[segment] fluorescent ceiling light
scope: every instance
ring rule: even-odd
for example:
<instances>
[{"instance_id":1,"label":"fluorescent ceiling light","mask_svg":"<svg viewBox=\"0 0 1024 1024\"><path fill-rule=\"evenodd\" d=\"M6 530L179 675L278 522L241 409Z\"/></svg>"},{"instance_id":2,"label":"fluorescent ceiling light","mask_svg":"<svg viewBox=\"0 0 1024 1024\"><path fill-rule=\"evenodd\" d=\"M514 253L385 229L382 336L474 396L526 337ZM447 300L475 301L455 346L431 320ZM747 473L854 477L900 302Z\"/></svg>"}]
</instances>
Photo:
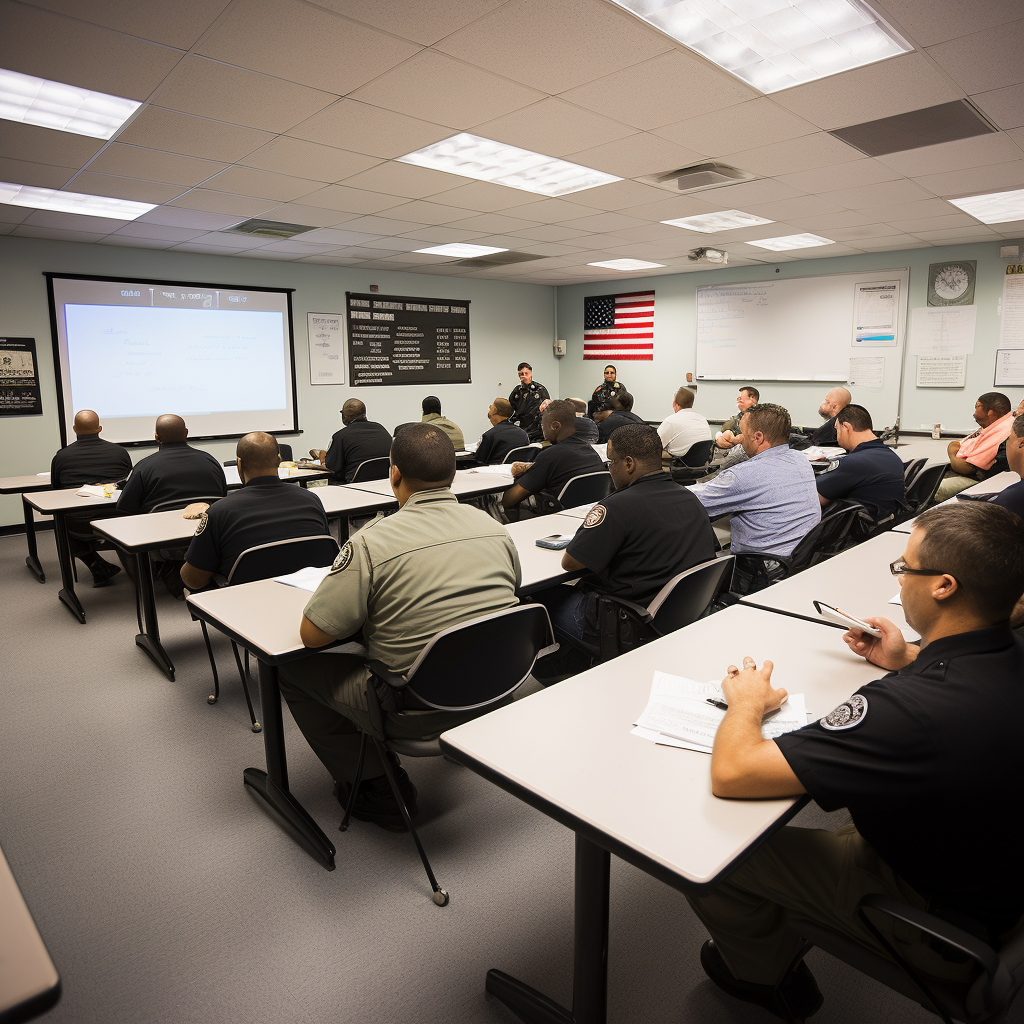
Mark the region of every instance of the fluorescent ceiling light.
<instances>
[{"instance_id":1,"label":"fluorescent ceiling light","mask_svg":"<svg viewBox=\"0 0 1024 1024\"><path fill-rule=\"evenodd\" d=\"M911 51L912 47L864 3L855 0L647 0L613 0L620 5L766 94L802 83L809 82Z\"/></svg>"},{"instance_id":2,"label":"fluorescent ceiling light","mask_svg":"<svg viewBox=\"0 0 1024 1024\"><path fill-rule=\"evenodd\" d=\"M398 161L485 181L551 197L561 196L623 179L616 176L523 149L465 133L459 134L402 157Z\"/></svg>"},{"instance_id":3,"label":"fluorescent ceiling light","mask_svg":"<svg viewBox=\"0 0 1024 1024\"><path fill-rule=\"evenodd\" d=\"M510 251L505 248L494 247L461 243L451 243L417 250L413 252L443 256L449 256L457 258L468 258L479 257L496 253Z\"/></svg>"},{"instance_id":4,"label":"fluorescent ceiling light","mask_svg":"<svg viewBox=\"0 0 1024 1024\"><path fill-rule=\"evenodd\" d=\"M661 223L703 233L713 233L733 229L773 223L770 219L763 218L736 210L728 210L671 220L662 221Z\"/></svg>"},{"instance_id":5,"label":"fluorescent ceiling light","mask_svg":"<svg viewBox=\"0 0 1024 1024\"><path fill-rule=\"evenodd\" d=\"M625 258L599 262L591 263L587 265L598 267L607 268L619 271L630 271L661 267L666 265L641 260Z\"/></svg>"},{"instance_id":6,"label":"fluorescent ceiling light","mask_svg":"<svg viewBox=\"0 0 1024 1024\"><path fill-rule=\"evenodd\" d=\"M0 203L33 208L131 221L156 208L156 204L151 204L93 195L76 193L4 182L0 182Z\"/></svg>"},{"instance_id":7,"label":"fluorescent ceiling light","mask_svg":"<svg viewBox=\"0 0 1024 1024\"><path fill-rule=\"evenodd\" d=\"M22 74L0 68L0 118L90 137L108 140L142 105L140 102Z\"/></svg>"},{"instance_id":8,"label":"fluorescent ceiling light","mask_svg":"<svg viewBox=\"0 0 1024 1024\"><path fill-rule=\"evenodd\" d=\"M835 241L813 234L806 233L749 241L747 244L774 251L782 251L833 244Z\"/></svg>"},{"instance_id":9,"label":"fluorescent ceiling light","mask_svg":"<svg viewBox=\"0 0 1024 1024\"><path fill-rule=\"evenodd\" d=\"M1003 192L964 197L948 201L983 223L993 224L1024 220L1024 190L1016 190Z\"/></svg>"}]
</instances>

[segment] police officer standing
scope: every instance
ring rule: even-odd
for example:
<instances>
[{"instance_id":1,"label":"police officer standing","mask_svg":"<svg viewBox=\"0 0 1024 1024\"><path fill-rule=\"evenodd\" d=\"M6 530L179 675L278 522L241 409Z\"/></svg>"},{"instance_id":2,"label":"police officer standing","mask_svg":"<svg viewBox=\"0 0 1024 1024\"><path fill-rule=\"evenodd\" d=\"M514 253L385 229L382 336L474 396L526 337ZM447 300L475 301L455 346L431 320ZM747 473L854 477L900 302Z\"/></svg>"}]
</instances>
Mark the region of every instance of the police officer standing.
<instances>
[{"instance_id":1,"label":"police officer standing","mask_svg":"<svg viewBox=\"0 0 1024 1024\"><path fill-rule=\"evenodd\" d=\"M513 414L509 419L513 424L517 424L526 431L532 441L543 440L540 404L551 396L545 386L533 380L532 367L528 362L521 362L518 367L520 383L511 393L508 400L513 408Z\"/></svg>"},{"instance_id":2,"label":"police officer standing","mask_svg":"<svg viewBox=\"0 0 1024 1024\"><path fill-rule=\"evenodd\" d=\"M588 416L593 417L594 413L603 408L612 397L625 389L624 385L617 381L617 373L615 365L609 364L604 367L604 382L596 388L589 403L587 412Z\"/></svg>"}]
</instances>

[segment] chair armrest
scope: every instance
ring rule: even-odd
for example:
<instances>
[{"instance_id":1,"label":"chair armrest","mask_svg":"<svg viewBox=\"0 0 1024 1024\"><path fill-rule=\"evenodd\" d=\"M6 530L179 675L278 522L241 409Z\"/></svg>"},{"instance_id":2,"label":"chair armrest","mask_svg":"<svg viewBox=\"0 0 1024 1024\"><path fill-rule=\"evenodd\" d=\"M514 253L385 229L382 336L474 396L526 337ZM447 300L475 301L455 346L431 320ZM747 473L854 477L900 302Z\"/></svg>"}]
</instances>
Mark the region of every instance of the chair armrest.
<instances>
[{"instance_id":1,"label":"chair armrest","mask_svg":"<svg viewBox=\"0 0 1024 1024\"><path fill-rule=\"evenodd\" d=\"M609 595L599 595L597 602L597 615L599 630L599 654L602 661L611 659L632 648L628 636L625 649L620 634L620 612L626 612L626 617L636 621L639 634L639 628L650 623L653 617L649 614L646 608L626 599Z\"/></svg>"},{"instance_id":2,"label":"chair armrest","mask_svg":"<svg viewBox=\"0 0 1024 1024\"><path fill-rule=\"evenodd\" d=\"M609 602L626 610L634 615L644 623L648 623L652 621L653 617L646 608L630 600L614 595L603 594L598 597L598 605Z\"/></svg>"},{"instance_id":3,"label":"chair armrest","mask_svg":"<svg viewBox=\"0 0 1024 1024\"><path fill-rule=\"evenodd\" d=\"M394 689L403 689L408 685L408 681L401 675L393 672L378 660L371 660L366 663L368 668L374 676Z\"/></svg>"}]
</instances>

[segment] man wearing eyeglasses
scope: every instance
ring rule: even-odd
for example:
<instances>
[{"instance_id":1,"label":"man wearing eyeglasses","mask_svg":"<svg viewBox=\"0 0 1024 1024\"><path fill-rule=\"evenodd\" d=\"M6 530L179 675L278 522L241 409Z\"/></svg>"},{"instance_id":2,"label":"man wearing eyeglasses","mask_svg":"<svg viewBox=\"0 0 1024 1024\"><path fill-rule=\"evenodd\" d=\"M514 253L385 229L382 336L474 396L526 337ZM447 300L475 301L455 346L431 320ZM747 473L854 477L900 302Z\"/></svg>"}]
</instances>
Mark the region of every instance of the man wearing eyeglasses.
<instances>
[{"instance_id":1,"label":"man wearing eyeglasses","mask_svg":"<svg viewBox=\"0 0 1024 1024\"><path fill-rule=\"evenodd\" d=\"M712 892L688 900L713 936L701 950L702 966L719 988L788 1020L803 1020L818 1010L823 999L801 956L803 943L787 924L787 911L799 911L883 958L894 959L892 948L917 971L940 980L966 983L974 964L942 944L925 942L917 929L874 916L887 947L862 922L857 909L864 895L881 894L935 915L992 945L1017 927L1024 913L1024 873L1020 872L1019 807L1020 751L1024 718L1024 641L1013 634L1007 619L1024 590L1024 521L997 505L967 502L931 509L918 519L902 557L893 563L908 624L922 636L919 644L907 644L899 628L885 618L865 619L883 635L877 639L853 629L842 637L853 652L889 673L859 690L820 720L772 741L761 738L761 719L784 700L787 691L774 688L770 660L757 667L752 657L729 669L722 686L729 708L715 738L711 769L713 794L729 798L771 798L807 793L826 811L848 808L853 822L834 831L783 828Z\"/></svg>"}]
</instances>

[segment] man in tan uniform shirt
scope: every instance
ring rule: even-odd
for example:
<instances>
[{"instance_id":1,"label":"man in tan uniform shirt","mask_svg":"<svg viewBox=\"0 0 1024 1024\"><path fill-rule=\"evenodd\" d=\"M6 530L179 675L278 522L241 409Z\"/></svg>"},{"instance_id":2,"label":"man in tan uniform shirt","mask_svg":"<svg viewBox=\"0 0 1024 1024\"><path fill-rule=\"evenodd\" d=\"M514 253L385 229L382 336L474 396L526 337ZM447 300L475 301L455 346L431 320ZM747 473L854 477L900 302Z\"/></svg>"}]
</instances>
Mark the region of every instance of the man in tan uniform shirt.
<instances>
[{"instance_id":1,"label":"man in tan uniform shirt","mask_svg":"<svg viewBox=\"0 0 1024 1024\"><path fill-rule=\"evenodd\" d=\"M397 513L375 519L349 540L305 608L300 633L306 647L318 647L361 631L369 659L379 659L394 672L405 673L434 634L459 623L516 605L515 591L521 577L517 552L505 528L482 511L459 503L449 489L455 472L455 449L446 435L430 424L412 424L395 437L391 451L391 484L401 507ZM344 804L356 771L361 730L370 730L365 691L370 673L361 657L326 652L280 667L281 689L300 729L337 784L337 796ZM404 827L373 745L367 745L363 782L353 815L395 830ZM388 733L410 738L432 738L470 716L435 711L388 717ZM412 805L416 793L404 772L398 772L404 794Z\"/></svg>"}]
</instances>

